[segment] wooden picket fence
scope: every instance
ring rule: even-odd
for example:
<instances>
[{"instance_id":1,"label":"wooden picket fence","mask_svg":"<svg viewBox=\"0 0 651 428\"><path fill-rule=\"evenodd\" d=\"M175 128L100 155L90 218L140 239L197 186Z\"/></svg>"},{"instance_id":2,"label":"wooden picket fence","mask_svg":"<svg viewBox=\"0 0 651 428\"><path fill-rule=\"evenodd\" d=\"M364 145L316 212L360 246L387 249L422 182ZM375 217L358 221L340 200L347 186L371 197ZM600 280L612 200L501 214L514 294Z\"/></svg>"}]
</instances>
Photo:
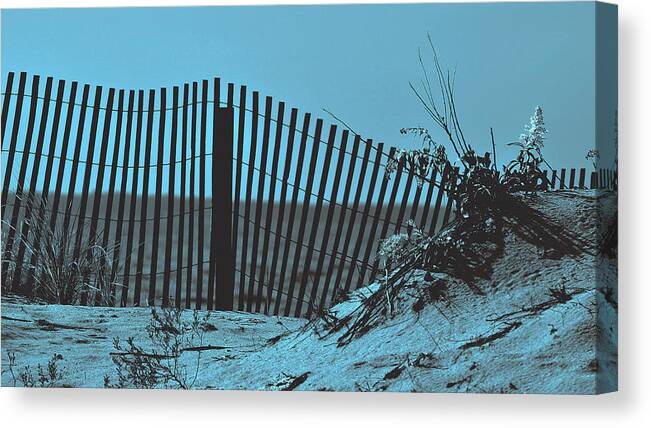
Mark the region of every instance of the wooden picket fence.
<instances>
[{"instance_id":1,"label":"wooden picket fence","mask_svg":"<svg viewBox=\"0 0 651 428\"><path fill-rule=\"evenodd\" d=\"M426 183L419 187L413 174L399 168L390 179L383 173L386 162L395 150L332 125L326 130L322 121L265 96L262 110L260 93L229 83L223 86L219 78L186 84L157 90L108 90L59 80L53 96L54 79L47 77L42 94L39 76L32 76L30 92L26 92L27 73L20 73L15 91L15 73L7 74L2 107L2 142L4 177L2 188L3 247L3 269L9 254L16 260L16 269L30 262L25 237L30 236L30 221L35 213L20 195L36 195L45 200L51 228L77 229L77 237L101 235L104 248L114 248L112 267L123 282L115 297L116 305L154 305L249 311L308 317L327 306L338 295L373 281L380 267L375 257L379 241L388 235L406 231L409 218L429 234L437 231L453 217L454 205L444 190L451 166L438 177L435 171ZM551 188L610 188L614 179L613 170L594 171L586 184L586 169L551 171ZM40 245L38 235L32 245Z\"/></svg>"}]
</instances>

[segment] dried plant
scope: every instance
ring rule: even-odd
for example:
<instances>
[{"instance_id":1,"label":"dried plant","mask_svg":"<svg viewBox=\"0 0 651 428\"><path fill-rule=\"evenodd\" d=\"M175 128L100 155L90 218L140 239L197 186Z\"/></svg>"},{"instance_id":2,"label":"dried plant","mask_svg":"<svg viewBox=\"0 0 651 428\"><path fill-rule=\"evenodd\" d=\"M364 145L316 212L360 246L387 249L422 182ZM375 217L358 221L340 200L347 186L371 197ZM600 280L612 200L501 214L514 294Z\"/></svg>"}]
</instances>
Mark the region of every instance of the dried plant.
<instances>
[{"instance_id":1,"label":"dried plant","mask_svg":"<svg viewBox=\"0 0 651 428\"><path fill-rule=\"evenodd\" d=\"M433 91L430 75L419 48L418 57L422 73L422 78L420 84L421 90L417 89L415 85L410 82L410 87L421 103L427 113L448 139L458 157L465 165L464 156L472 150L471 146L467 143L462 129L455 98L455 83L456 71L444 70L440 62L438 55L431 38L428 33L428 42L432 54L434 73L434 78L438 82L439 91Z\"/></svg>"},{"instance_id":2,"label":"dried plant","mask_svg":"<svg viewBox=\"0 0 651 428\"><path fill-rule=\"evenodd\" d=\"M55 353L45 366L38 364L34 371L30 366L25 366L17 373L15 372L16 364L16 360L15 353L8 352L8 365L7 369L12 379L12 384L15 388L20 383L21 386L31 388L51 388L64 387L69 386L63 383L65 375L65 369L59 368L58 363L64 359L61 354Z\"/></svg>"},{"instance_id":3,"label":"dried plant","mask_svg":"<svg viewBox=\"0 0 651 428\"><path fill-rule=\"evenodd\" d=\"M597 163L600 157L600 154L598 150L594 149L590 149L587 153L585 157L585 159L591 161L592 165L595 170L597 169Z\"/></svg>"},{"instance_id":4,"label":"dried plant","mask_svg":"<svg viewBox=\"0 0 651 428\"><path fill-rule=\"evenodd\" d=\"M11 292L41 299L49 303L62 304L77 304L82 303L102 305L113 305L115 289L121 286L117 281L119 268L114 269L112 264L114 248L106 246L101 242L101 232L91 234L88 227L79 228L75 219L68 225L52 224L46 198L38 200L35 196L22 195L29 214L16 226L14 242L4 241L3 256L3 266L7 272L3 272L3 288L6 283L11 284ZM10 229L10 225L3 222L3 229ZM20 247L24 249L21 254Z\"/></svg>"},{"instance_id":5,"label":"dried plant","mask_svg":"<svg viewBox=\"0 0 651 428\"><path fill-rule=\"evenodd\" d=\"M397 170L398 166L406 167L410 171L416 176L418 186L421 187L427 181L433 170L441 172L448 161L445 147L443 145L436 143L425 128L401 128L400 134L412 134L422 139L422 146L420 149L412 150L399 149L388 161L385 170L385 174L389 177Z\"/></svg>"},{"instance_id":6,"label":"dried plant","mask_svg":"<svg viewBox=\"0 0 651 428\"><path fill-rule=\"evenodd\" d=\"M151 389L152 388L169 388L188 389L192 388L197 379L204 343L205 332L214 328L209 322L210 315L207 311L203 317L198 311L194 311L192 319L188 322L182 319L182 310L174 308L164 308L160 313L152 307L150 322L146 329L150 347L147 351L144 346L138 345L133 337L128 338L124 346L118 337L114 341L115 352L111 355L117 371L117 383L113 384L109 375L105 376L104 381L105 387L125 388L126 387ZM186 352L196 352L196 357L192 363L190 359L181 358Z\"/></svg>"},{"instance_id":7,"label":"dried plant","mask_svg":"<svg viewBox=\"0 0 651 428\"><path fill-rule=\"evenodd\" d=\"M517 191L534 192L547 189L549 184L545 175L540 166L546 162L542 154L542 150L547 129L545 127L542 108L537 106L524 133L520 137L519 141L508 144L519 147L518 155L505 167L502 181L509 191Z\"/></svg>"}]
</instances>

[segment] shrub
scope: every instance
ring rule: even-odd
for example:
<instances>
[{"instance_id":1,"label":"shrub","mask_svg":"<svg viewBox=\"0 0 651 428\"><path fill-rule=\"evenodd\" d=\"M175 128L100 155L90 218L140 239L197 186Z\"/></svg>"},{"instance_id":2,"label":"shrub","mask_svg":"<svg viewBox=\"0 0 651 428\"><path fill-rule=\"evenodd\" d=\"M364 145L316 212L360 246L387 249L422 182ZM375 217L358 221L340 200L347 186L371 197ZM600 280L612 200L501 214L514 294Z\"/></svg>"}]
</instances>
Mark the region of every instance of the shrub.
<instances>
[{"instance_id":1,"label":"shrub","mask_svg":"<svg viewBox=\"0 0 651 428\"><path fill-rule=\"evenodd\" d=\"M14 353L8 352L8 366L7 370L12 378L13 387L17 386L19 382L24 387L52 388L69 386L63 383L65 375L65 370L59 367L58 363L64 359L61 354L55 353L45 366L38 364L35 371L29 366L25 366L16 374L14 370L16 366L16 358Z\"/></svg>"},{"instance_id":2,"label":"shrub","mask_svg":"<svg viewBox=\"0 0 651 428\"><path fill-rule=\"evenodd\" d=\"M133 337L128 338L124 346L118 337L114 341L114 347L116 352L112 354L112 360L116 367L117 373L117 383L113 384L109 375L105 376L104 381L105 387L131 388L168 388L191 389L197 379L204 343L204 333L213 327L208 322L210 314L200 315L199 311L194 311L192 321L186 321L182 319L182 310L174 308L165 308L160 313L152 307L150 322L146 329L150 344L150 349L146 350L144 346L138 345ZM196 352L196 358L191 365L181 360L185 352Z\"/></svg>"},{"instance_id":3,"label":"shrub","mask_svg":"<svg viewBox=\"0 0 651 428\"><path fill-rule=\"evenodd\" d=\"M500 182L499 175L495 170L491 168L491 159L488 153L484 156L477 156L472 150L463 157L467 165L464 174L452 177L451 185L455 187L453 193L459 214L465 217L469 217L473 215L486 213L492 210L499 204L499 200L503 198L504 194L504 188Z\"/></svg>"}]
</instances>

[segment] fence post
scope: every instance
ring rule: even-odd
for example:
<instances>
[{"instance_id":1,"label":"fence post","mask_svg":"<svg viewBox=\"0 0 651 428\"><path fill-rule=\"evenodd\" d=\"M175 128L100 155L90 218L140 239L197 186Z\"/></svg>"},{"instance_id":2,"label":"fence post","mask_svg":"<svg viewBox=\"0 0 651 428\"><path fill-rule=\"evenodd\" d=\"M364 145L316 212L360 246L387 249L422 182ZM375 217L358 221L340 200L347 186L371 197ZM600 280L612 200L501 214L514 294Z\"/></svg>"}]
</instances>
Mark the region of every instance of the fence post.
<instances>
[{"instance_id":1,"label":"fence post","mask_svg":"<svg viewBox=\"0 0 651 428\"><path fill-rule=\"evenodd\" d=\"M574 189L575 187L575 182L576 170L575 168L571 168L570 172L569 185L569 189Z\"/></svg>"},{"instance_id":2,"label":"fence post","mask_svg":"<svg viewBox=\"0 0 651 428\"><path fill-rule=\"evenodd\" d=\"M232 244L232 208L233 204L232 186L234 117L233 107L217 108L213 142L213 172L212 191L213 195L212 208L212 219L211 240L212 238L211 252L214 251L216 272L215 305L216 310L233 310L235 279L235 259Z\"/></svg>"}]
</instances>

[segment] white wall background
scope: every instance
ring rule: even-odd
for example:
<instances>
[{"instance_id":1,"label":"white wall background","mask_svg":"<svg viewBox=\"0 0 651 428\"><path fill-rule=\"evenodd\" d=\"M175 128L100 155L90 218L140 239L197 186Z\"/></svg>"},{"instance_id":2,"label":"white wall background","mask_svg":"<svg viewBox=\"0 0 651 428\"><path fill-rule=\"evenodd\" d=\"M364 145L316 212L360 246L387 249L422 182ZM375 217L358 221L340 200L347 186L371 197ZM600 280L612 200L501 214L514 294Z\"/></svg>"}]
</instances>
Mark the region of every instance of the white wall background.
<instances>
[{"instance_id":1,"label":"white wall background","mask_svg":"<svg viewBox=\"0 0 651 428\"><path fill-rule=\"evenodd\" d=\"M651 239L648 220L651 210L649 199L651 144L646 126L651 117L649 81L651 62L649 58L651 7L647 0L619 0L620 10L620 105L619 112L620 157L620 392L600 397L447 395L443 394L275 393L195 391L34 390L0 389L0 425L8 427L104 427L127 426L152 427L174 426L337 427L476 427L590 427L647 426L651 420L651 334L651 282L646 268L649 264ZM58 1L0 0L0 7L207 5L220 3L237 4L275 4L273 0L242 1L114 0ZM322 0L318 3L345 3L345 1ZM311 2L283 0L285 4Z\"/></svg>"}]
</instances>

